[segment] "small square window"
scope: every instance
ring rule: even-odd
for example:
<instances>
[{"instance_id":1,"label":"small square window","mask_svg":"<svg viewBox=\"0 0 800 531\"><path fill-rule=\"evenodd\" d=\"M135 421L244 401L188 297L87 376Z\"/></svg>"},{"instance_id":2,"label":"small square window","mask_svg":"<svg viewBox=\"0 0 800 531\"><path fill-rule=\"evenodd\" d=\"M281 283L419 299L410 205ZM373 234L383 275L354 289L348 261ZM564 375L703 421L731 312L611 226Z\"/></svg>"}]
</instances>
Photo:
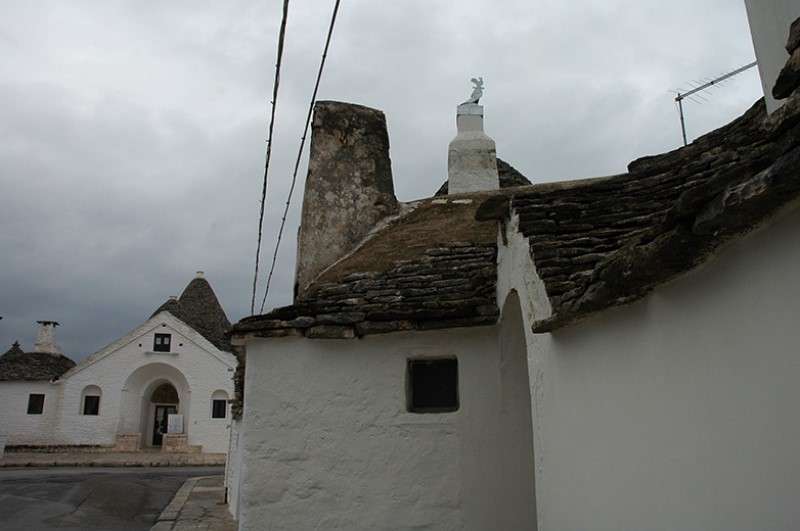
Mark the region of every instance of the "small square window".
<instances>
[{"instance_id":1,"label":"small square window","mask_svg":"<svg viewBox=\"0 0 800 531\"><path fill-rule=\"evenodd\" d=\"M100 396L92 395L88 395L84 397L83 415L91 415L95 416L99 415Z\"/></svg>"},{"instance_id":2,"label":"small square window","mask_svg":"<svg viewBox=\"0 0 800 531\"><path fill-rule=\"evenodd\" d=\"M223 399L214 399L212 402L212 418L226 418L227 400Z\"/></svg>"},{"instance_id":3,"label":"small square window","mask_svg":"<svg viewBox=\"0 0 800 531\"><path fill-rule=\"evenodd\" d=\"M29 394L29 400L28 405L27 414L31 414L40 415L43 413L45 398L45 394Z\"/></svg>"},{"instance_id":4,"label":"small square window","mask_svg":"<svg viewBox=\"0 0 800 531\"><path fill-rule=\"evenodd\" d=\"M154 339L153 352L171 352L171 334L166 334L156 333Z\"/></svg>"},{"instance_id":5,"label":"small square window","mask_svg":"<svg viewBox=\"0 0 800 531\"><path fill-rule=\"evenodd\" d=\"M408 359L407 380L407 408L409 412L424 413L432 413L451 412L459 409L458 373L458 363L456 358L448 358L444 359Z\"/></svg>"}]
</instances>

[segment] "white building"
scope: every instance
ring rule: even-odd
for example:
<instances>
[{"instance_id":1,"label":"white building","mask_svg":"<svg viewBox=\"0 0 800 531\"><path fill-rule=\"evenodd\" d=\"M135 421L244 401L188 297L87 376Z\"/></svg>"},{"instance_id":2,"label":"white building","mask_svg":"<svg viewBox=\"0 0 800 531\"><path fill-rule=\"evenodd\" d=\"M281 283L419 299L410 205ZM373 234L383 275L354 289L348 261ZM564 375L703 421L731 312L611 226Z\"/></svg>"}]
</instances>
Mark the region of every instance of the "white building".
<instances>
[{"instance_id":1,"label":"white building","mask_svg":"<svg viewBox=\"0 0 800 531\"><path fill-rule=\"evenodd\" d=\"M55 344L54 322L43 322L35 353L25 353L16 345L0 359L0 434L9 445L103 446L120 450L134 451L145 448L161 448L178 451L227 452L230 433L230 414L228 402L233 396L233 376L236 362L224 333L231 326L208 281L200 271L178 298L173 297L159 308L147 321L77 365L64 363ZM168 425L169 415L174 415L171 431ZM41 370L44 362L52 370Z\"/></svg>"},{"instance_id":2,"label":"white building","mask_svg":"<svg viewBox=\"0 0 800 531\"><path fill-rule=\"evenodd\" d=\"M381 112L343 103L321 102L316 109L299 250L297 295L293 304L234 324L233 341L242 351L240 408L227 476L232 511L243 529L725 529L791 529L800 521L800 459L796 448L800 435L800 329L795 321L800 312L800 97L796 93L769 117L761 100L741 118L677 151L634 161L626 174L592 180L476 191L400 205L393 196L385 121Z\"/></svg>"}]
</instances>

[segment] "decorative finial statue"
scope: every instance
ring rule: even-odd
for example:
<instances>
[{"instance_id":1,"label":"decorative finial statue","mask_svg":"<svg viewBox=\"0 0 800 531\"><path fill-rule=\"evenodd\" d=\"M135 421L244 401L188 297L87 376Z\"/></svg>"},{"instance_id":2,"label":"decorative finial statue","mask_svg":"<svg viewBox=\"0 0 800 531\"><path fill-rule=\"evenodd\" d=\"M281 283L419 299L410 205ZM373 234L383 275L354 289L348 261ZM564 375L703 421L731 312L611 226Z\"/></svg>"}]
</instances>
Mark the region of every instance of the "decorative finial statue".
<instances>
[{"instance_id":1,"label":"decorative finial statue","mask_svg":"<svg viewBox=\"0 0 800 531\"><path fill-rule=\"evenodd\" d=\"M477 104L482 96L483 94L483 85L484 83L482 77L476 78L472 78L471 81L474 85L473 91L470 97L464 104Z\"/></svg>"}]
</instances>

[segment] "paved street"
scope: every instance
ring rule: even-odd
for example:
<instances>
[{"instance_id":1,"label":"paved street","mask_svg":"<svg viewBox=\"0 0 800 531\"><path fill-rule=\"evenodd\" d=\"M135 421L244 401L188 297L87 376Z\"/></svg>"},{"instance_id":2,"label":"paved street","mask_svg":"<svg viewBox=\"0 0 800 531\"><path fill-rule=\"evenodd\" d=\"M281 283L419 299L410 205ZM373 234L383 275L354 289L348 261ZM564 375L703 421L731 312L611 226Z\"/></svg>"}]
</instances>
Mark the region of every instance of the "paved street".
<instances>
[{"instance_id":1,"label":"paved street","mask_svg":"<svg viewBox=\"0 0 800 531\"><path fill-rule=\"evenodd\" d=\"M2 529L11 531L56 529L63 531L93 529L136 530L149 530L163 510L187 478L223 474L223 467L127 468L84 468L12 468L0 469L0 519Z\"/></svg>"}]
</instances>

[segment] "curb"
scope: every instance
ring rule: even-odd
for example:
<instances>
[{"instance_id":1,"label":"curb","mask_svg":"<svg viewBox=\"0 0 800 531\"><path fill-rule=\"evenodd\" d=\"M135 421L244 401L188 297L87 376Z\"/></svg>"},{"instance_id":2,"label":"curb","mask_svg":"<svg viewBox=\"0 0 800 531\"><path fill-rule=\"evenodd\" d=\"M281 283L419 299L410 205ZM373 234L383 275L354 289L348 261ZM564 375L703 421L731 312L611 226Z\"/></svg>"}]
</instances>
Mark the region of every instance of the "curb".
<instances>
[{"instance_id":1,"label":"curb","mask_svg":"<svg viewBox=\"0 0 800 531\"><path fill-rule=\"evenodd\" d=\"M77 467L161 467L225 466L225 454L196 454L143 452L119 453L66 453L6 452L0 460L0 468L13 467L56 467L60 466Z\"/></svg>"},{"instance_id":2,"label":"curb","mask_svg":"<svg viewBox=\"0 0 800 531\"><path fill-rule=\"evenodd\" d=\"M171 530L180 513L197 483L201 480L211 476L198 477L187 479L177 492L171 501L159 516L155 524L150 531L166 531Z\"/></svg>"}]
</instances>

